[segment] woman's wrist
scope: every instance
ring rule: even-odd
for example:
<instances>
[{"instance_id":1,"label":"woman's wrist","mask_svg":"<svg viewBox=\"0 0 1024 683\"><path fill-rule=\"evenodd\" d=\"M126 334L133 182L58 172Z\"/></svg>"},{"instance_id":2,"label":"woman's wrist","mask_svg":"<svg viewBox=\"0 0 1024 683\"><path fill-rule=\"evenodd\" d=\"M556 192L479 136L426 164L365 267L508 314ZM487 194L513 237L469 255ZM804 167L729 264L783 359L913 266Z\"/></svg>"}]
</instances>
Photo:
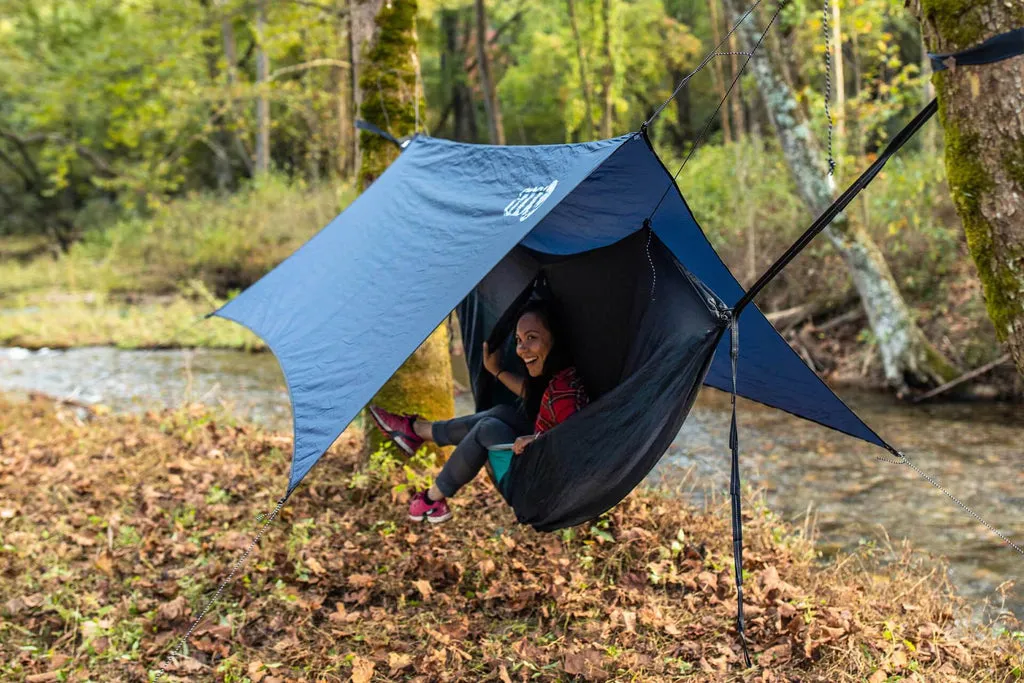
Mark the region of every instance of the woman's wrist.
<instances>
[{"instance_id":1,"label":"woman's wrist","mask_svg":"<svg viewBox=\"0 0 1024 683\"><path fill-rule=\"evenodd\" d=\"M500 376L505 370L503 369L499 369L493 376L499 381L500 381Z\"/></svg>"}]
</instances>

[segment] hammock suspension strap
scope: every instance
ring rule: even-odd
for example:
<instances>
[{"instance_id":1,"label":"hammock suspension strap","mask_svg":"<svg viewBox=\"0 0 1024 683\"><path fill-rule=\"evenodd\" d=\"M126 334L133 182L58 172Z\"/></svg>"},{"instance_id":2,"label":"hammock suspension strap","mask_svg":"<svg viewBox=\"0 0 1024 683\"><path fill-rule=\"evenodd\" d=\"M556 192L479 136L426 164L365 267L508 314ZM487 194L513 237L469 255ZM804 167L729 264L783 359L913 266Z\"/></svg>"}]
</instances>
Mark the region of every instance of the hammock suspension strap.
<instances>
[{"instance_id":1,"label":"hammock suspension strap","mask_svg":"<svg viewBox=\"0 0 1024 683\"><path fill-rule=\"evenodd\" d=\"M737 594L737 607L736 628L746 667L752 667L745 630L743 606L742 528L741 487L739 463L739 451L736 402L737 398L737 369L739 350L738 316L733 312L729 325L730 333L730 354L732 381L731 404L731 421L729 439L731 455L730 493L735 581Z\"/></svg>"}]
</instances>

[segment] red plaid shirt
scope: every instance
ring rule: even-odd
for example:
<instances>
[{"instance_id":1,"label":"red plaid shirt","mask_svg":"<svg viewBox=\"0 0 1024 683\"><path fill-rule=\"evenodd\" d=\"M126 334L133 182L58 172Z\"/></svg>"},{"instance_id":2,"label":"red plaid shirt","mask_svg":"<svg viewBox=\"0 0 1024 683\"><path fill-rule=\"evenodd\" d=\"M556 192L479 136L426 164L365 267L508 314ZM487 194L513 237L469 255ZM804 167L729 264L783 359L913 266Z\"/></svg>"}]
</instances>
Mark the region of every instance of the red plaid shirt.
<instances>
[{"instance_id":1,"label":"red plaid shirt","mask_svg":"<svg viewBox=\"0 0 1024 683\"><path fill-rule=\"evenodd\" d=\"M570 417L589 403L589 398L583 385L574 367L569 367L555 374L550 381L542 397L538 414L535 423L535 433L540 434L552 428Z\"/></svg>"}]
</instances>

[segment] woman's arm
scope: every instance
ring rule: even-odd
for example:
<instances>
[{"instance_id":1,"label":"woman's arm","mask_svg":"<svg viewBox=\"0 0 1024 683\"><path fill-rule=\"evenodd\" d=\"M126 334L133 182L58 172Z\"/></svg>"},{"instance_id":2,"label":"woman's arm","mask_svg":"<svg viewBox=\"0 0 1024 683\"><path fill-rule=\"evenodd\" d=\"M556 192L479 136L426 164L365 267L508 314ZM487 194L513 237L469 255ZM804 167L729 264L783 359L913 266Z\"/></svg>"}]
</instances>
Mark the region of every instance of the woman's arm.
<instances>
[{"instance_id":1,"label":"woman's arm","mask_svg":"<svg viewBox=\"0 0 1024 683\"><path fill-rule=\"evenodd\" d=\"M490 351L487 342L483 343L483 364L485 369L494 376L505 386L519 397L523 397L524 393L524 379L521 377L509 371L500 369L500 350Z\"/></svg>"},{"instance_id":2,"label":"woman's arm","mask_svg":"<svg viewBox=\"0 0 1024 683\"><path fill-rule=\"evenodd\" d=\"M525 379L507 370L500 370L495 377L505 386L519 397L524 397L524 387Z\"/></svg>"}]
</instances>

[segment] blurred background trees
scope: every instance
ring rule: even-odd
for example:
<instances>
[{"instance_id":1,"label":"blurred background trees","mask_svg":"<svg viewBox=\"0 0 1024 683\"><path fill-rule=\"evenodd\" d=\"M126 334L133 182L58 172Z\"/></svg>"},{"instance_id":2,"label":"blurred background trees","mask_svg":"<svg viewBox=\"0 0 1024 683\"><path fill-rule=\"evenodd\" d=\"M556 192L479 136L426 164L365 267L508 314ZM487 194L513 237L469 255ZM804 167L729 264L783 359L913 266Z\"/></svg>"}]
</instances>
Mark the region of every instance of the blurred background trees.
<instances>
[{"instance_id":1,"label":"blurred background trees","mask_svg":"<svg viewBox=\"0 0 1024 683\"><path fill-rule=\"evenodd\" d=\"M308 0L0 0L0 235L30 235L38 248L103 265L149 258L147 277L160 270L202 280L220 297L248 283L322 226L299 218L342 209L350 187L371 183L398 151L389 142L354 130L355 118L366 118L398 137L418 132L467 142L521 144L577 142L634 131L729 31L738 0ZM908 302L900 326L922 329L952 367L917 370L884 351L891 336L860 305L862 294L836 246L817 242L759 301L766 310L786 313L779 324L819 371L833 364L820 338L797 337L806 321L844 317L864 351L863 374L884 363L890 383L928 383L995 358L994 332L986 318L976 275L945 180L943 139L933 123L846 212L860 243L877 246L880 272L892 271L892 290ZM826 14L822 0L789 0L761 50L794 102L809 134L809 170L822 178L826 164L825 32L833 43L833 115L838 187L853 179L903 124L933 95L920 24L902 0L832 0ZM671 170L686 156L709 116L709 136L678 180L700 222L733 271L748 285L812 219L818 205L800 194L757 79L749 68L719 111L718 106L746 58L732 53L716 59L690 82L649 131L656 147ZM278 217L289 192L295 205L295 225L277 223L267 235L249 226L268 225L265 196ZM196 211L197 201L220 225L173 218ZM762 28L778 5L772 0L756 11L752 22ZM723 50L743 51L742 35L732 35ZM384 10L405 20L381 23Z\"/></svg>"}]
</instances>

